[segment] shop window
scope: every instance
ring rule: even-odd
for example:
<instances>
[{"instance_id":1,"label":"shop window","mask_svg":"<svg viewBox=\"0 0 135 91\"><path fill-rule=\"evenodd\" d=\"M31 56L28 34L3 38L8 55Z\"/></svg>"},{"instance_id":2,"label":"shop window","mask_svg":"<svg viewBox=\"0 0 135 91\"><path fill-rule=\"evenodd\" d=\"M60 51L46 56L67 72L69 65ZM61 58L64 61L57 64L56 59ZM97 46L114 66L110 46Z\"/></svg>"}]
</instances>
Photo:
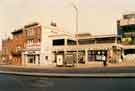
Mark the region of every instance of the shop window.
<instances>
[{"instance_id":1,"label":"shop window","mask_svg":"<svg viewBox=\"0 0 135 91\"><path fill-rule=\"evenodd\" d=\"M35 64L35 56L31 55L29 55L28 58L28 63Z\"/></svg>"},{"instance_id":2,"label":"shop window","mask_svg":"<svg viewBox=\"0 0 135 91\"><path fill-rule=\"evenodd\" d=\"M31 57L29 60L29 63L33 63L33 59Z\"/></svg>"},{"instance_id":3,"label":"shop window","mask_svg":"<svg viewBox=\"0 0 135 91\"><path fill-rule=\"evenodd\" d=\"M38 64L40 64L40 55L38 55Z\"/></svg>"}]
</instances>

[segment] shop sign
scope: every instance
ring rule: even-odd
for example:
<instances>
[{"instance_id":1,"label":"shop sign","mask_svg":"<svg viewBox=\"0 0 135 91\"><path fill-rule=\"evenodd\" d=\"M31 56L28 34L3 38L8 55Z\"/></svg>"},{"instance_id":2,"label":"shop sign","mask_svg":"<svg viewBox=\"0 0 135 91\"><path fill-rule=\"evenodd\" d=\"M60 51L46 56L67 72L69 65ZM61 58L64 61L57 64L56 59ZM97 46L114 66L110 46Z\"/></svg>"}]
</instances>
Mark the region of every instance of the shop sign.
<instances>
[{"instance_id":1,"label":"shop sign","mask_svg":"<svg viewBox=\"0 0 135 91\"><path fill-rule=\"evenodd\" d=\"M122 42L126 43L130 43L132 41L131 37L126 37L128 38L122 38Z\"/></svg>"},{"instance_id":2,"label":"shop sign","mask_svg":"<svg viewBox=\"0 0 135 91\"><path fill-rule=\"evenodd\" d=\"M135 36L135 32L127 32L123 34L126 36Z\"/></svg>"},{"instance_id":3,"label":"shop sign","mask_svg":"<svg viewBox=\"0 0 135 91\"><path fill-rule=\"evenodd\" d=\"M35 54L35 51L29 51L28 54Z\"/></svg>"}]
</instances>

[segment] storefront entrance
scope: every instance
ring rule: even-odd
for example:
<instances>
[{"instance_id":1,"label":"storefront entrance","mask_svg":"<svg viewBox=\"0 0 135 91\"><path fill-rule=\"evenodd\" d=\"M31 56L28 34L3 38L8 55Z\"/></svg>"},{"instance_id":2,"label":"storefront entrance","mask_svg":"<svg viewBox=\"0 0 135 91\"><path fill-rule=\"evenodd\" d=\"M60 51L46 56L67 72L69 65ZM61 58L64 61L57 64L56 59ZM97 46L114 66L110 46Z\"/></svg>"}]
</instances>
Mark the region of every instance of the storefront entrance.
<instances>
[{"instance_id":1,"label":"storefront entrance","mask_svg":"<svg viewBox=\"0 0 135 91\"><path fill-rule=\"evenodd\" d=\"M34 54L36 55L27 55L27 64L40 64L40 58L39 54Z\"/></svg>"},{"instance_id":2,"label":"storefront entrance","mask_svg":"<svg viewBox=\"0 0 135 91\"><path fill-rule=\"evenodd\" d=\"M22 55L23 63L24 65L31 64L40 64L40 56L39 51L25 51L25 53L24 51Z\"/></svg>"},{"instance_id":3,"label":"storefront entrance","mask_svg":"<svg viewBox=\"0 0 135 91\"><path fill-rule=\"evenodd\" d=\"M29 55L27 56L28 58L28 63L33 64L37 63L36 62L35 55Z\"/></svg>"}]
</instances>

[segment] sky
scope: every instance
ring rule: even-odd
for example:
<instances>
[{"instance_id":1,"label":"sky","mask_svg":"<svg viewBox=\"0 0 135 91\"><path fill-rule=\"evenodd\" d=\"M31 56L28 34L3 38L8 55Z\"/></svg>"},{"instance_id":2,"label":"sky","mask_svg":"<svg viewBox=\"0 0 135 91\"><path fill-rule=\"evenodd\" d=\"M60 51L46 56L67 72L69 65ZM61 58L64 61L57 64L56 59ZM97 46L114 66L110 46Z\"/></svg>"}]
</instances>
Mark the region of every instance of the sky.
<instances>
[{"instance_id":1,"label":"sky","mask_svg":"<svg viewBox=\"0 0 135 91\"><path fill-rule=\"evenodd\" d=\"M27 24L34 22L39 22L47 26L49 25L51 21L56 21L57 25L65 31L72 32L70 33L75 33L75 16L76 12L71 3L73 3L78 7L79 17L79 22L78 20L79 26L79 32L88 32L94 35L96 34L100 35L101 34L115 34L117 30L116 21L116 20L121 18L123 14L130 13L128 12L134 13L135 9L135 1L133 0L0 0L0 39L2 39L10 35L11 32Z\"/></svg>"}]
</instances>

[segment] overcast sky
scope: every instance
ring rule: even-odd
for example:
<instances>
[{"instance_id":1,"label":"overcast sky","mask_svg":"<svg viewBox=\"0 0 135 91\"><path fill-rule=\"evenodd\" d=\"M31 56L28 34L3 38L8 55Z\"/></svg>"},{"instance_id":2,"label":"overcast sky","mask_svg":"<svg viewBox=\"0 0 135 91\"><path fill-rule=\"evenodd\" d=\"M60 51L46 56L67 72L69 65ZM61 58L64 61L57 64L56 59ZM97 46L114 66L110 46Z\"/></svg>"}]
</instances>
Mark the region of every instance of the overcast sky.
<instances>
[{"instance_id":1,"label":"overcast sky","mask_svg":"<svg viewBox=\"0 0 135 91\"><path fill-rule=\"evenodd\" d=\"M79 32L88 32L94 34L112 34L116 33L116 20L122 17L121 16L121 15L129 12L134 12L135 10L135 1L133 0L0 0L0 32L1 38L5 37L5 36L10 34L13 30L18 28L26 24L37 21L38 22L40 22L45 25L49 25L52 20L56 21L59 27L63 28L66 31L75 33L75 11L71 4L72 1L78 8L79 10Z\"/></svg>"}]
</instances>

